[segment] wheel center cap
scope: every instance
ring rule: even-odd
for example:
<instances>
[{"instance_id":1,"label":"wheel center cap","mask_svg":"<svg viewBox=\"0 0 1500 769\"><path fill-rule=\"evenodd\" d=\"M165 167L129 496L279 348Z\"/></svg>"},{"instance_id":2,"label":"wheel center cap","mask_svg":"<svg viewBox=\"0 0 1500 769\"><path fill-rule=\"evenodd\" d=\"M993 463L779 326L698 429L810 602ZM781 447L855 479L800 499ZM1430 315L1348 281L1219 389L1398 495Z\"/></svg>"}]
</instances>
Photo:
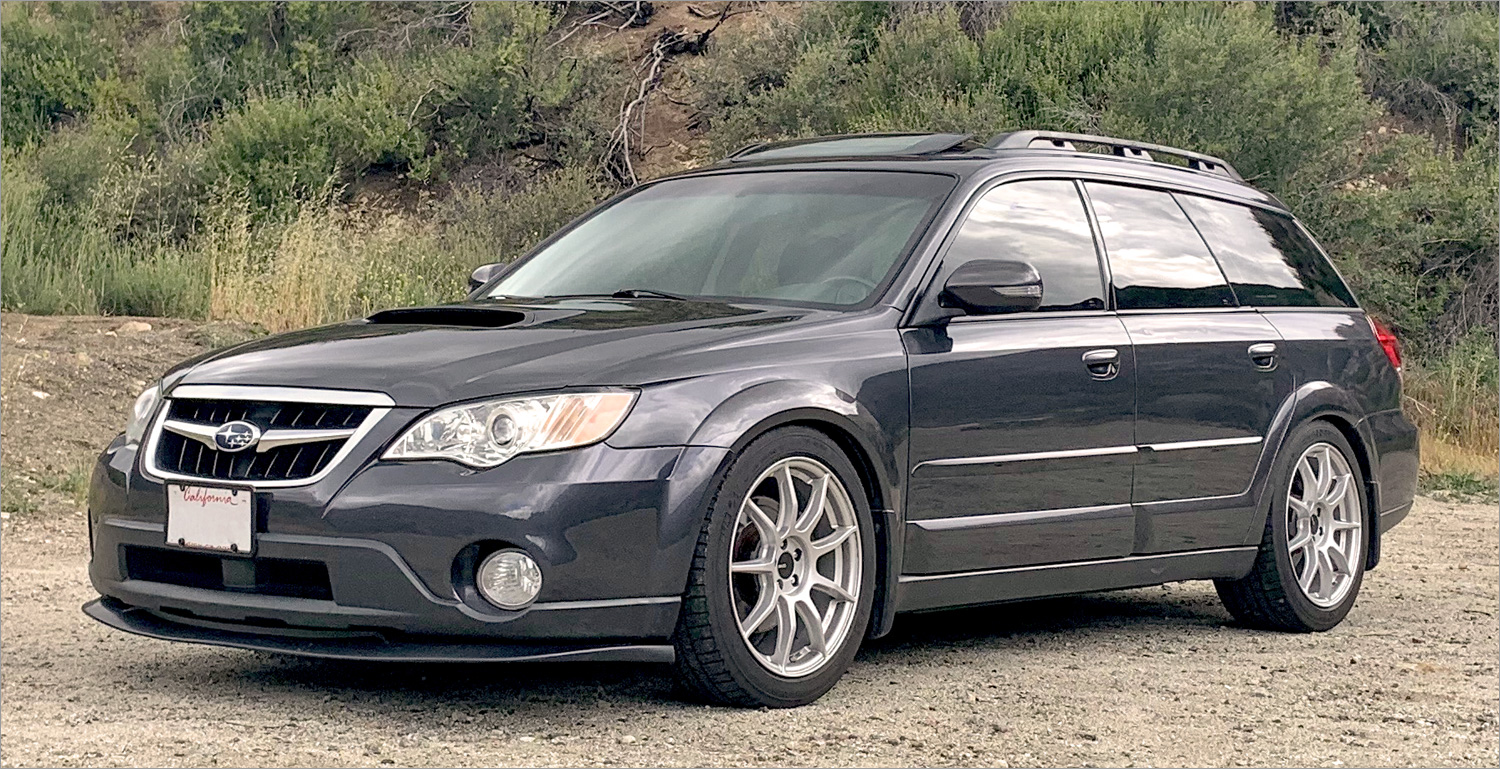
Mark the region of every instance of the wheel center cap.
<instances>
[{"instance_id":1,"label":"wheel center cap","mask_svg":"<svg viewBox=\"0 0 1500 769\"><path fill-rule=\"evenodd\" d=\"M777 561L777 571L780 578L785 579L790 578L794 570L794 559L790 553L783 553Z\"/></svg>"}]
</instances>

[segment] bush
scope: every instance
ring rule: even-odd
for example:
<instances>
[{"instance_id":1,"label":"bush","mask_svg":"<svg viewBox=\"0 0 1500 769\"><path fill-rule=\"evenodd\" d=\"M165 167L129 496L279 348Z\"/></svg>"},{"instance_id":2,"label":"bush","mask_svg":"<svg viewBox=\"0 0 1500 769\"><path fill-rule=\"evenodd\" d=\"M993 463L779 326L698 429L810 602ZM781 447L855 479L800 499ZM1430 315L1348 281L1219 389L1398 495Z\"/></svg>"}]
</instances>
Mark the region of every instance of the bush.
<instances>
[{"instance_id":1,"label":"bush","mask_svg":"<svg viewBox=\"0 0 1500 769\"><path fill-rule=\"evenodd\" d=\"M95 83L110 72L113 66L106 41L95 36L96 6L86 3L7 3L0 7L0 36L5 40L0 62L5 74L0 89L0 124L4 125L3 146L17 147L39 140L57 122L86 115L92 106Z\"/></svg>"},{"instance_id":2,"label":"bush","mask_svg":"<svg viewBox=\"0 0 1500 769\"><path fill-rule=\"evenodd\" d=\"M1248 5L1202 8L1195 4L1173 6L1170 21L1149 53L1110 70L1116 80L1099 121L1105 132L1117 135L1147 137L1158 143L1187 147L1228 158L1249 179L1277 192L1302 166L1324 154L1340 150L1359 137L1377 111L1363 95L1356 65L1356 46L1350 42L1322 52L1314 43L1283 39L1274 31L1269 7Z\"/></svg>"},{"instance_id":3,"label":"bush","mask_svg":"<svg viewBox=\"0 0 1500 769\"><path fill-rule=\"evenodd\" d=\"M556 45L586 13L579 3L0 3L0 116L3 120L3 307L38 312L122 312L239 318L279 329L359 315L381 306L455 299L472 266L512 258L613 190L604 168L622 104L637 93L642 39L589 27ZM837 3L761 6L716 31L704 56L675 56L650 107L645 146L670 147L671 164L769 139L868 130L948 130L988 135L1012 128L1050 128L1112 133L1224 155L1259 185L1287 201L1327 247L1367 308L1392 324L1407 344L1413 400L1433 410L1422 425L1433 441L1475 442L1488 392L1474 384L1496 337L1499 163L1496 150L1499 12L1491 3ZM658 126L682 114L667 99L688 105L688 125L657 138ZM1480 422L1463 427L1460 414L1480 414Z\"/></svg>"},{"instance_id":4,"label":"bush","mask_svg":"<svg viewBox=\"0 0 1500 769\"><path fill-rule=\"evenodd\" d=\"M1406 381L1409 412L1426 433L1442 441L1467 447L1493 460L1500 447L1500 439L1496 427L1500 422L1500 360L1495 336L1482 329L1475 329L1460 339L1443 354L1418 363L1408 370Z\"/></svg>"},{"instance_id":5,"label":"bush","mask_svg":"<svg viewBox=\"0 0 1500 769\"><path fill-rule=\"evenodd\" d=\"M0 295L6 308L35 313L121 314L203 317L207 310L208 269L205 260L155 240L118 242L90 212L47 205L46 187L29 168L7 152L3 172L4 195L0 197L0 270L5 276Z\"/></svg>"},{"instance_id":6,"label":"bush","mask_svg":"<svg viewBox=\"0 0 1500 769\"><path fill-rule=\"evenodd\" d=\"M1419 122L1449 142L1463 146L1475 132L1485 133L1497 120L1497 94L1500 90L1500 52L1495 42L1500 33L1500 16L1494 3L1392 3L1380 9L1383 17L1371 25L1376 44L1370 58L1371 90L1390 105L1391 110Z\"/></svg>"},{"instance_id":7,"label":"bush","mask_svg":"<svg viewBox=\"0 0 1500 769\"><path fill-rule=\"evenodd\" d=\"M326 102L294 95L253 99L216 122L207 146L207 159L215 183L234 190L243 190L256 210L274 218L296 213L298 202L329 192L335 180L336 167L332 146L332 134Z\"/></svg>"},{"instance_id":8,"label":"bush","mask_svg":"<svg viewBox=\"0 0 1500 769\"><path fill-rule=\"evenodd\" d=\"M1333 256L1365 306L1394 326L1414 357L1439 357L1448 346L1475 329L1496 329L1496 254L1500 249L1500 222L1493 202L1500 191L1500 168L1492 141L1478 144L1461 159L1435 149L1429 136L1376 132L1366 138L1366 150L1351 162L1328 168L1309 167L1300 182L1290 185L1289 203L1300 213Z\"/></svg>"}]
</instances>

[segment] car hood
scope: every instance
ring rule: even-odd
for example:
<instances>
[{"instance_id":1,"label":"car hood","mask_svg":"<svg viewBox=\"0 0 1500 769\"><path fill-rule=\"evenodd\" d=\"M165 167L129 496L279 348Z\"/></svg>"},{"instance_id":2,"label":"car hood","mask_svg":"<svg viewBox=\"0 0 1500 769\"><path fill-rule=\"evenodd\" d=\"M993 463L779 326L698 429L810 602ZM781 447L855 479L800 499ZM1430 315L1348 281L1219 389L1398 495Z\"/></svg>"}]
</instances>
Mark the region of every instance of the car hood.
<instances>
[{"instance_id":1,"label":"car hood","mask_svg":"<svg viewBox=\"0 0 1500 769\"><path fill-rule=\"evenodd\" d=\"M308 387L385 392L400 406L427 407L474 398L574 386L643 385L692 375L691 351L718 348L833 313L811 309L695 301L570 299L526 304L481 301L456 305L385 311L360 320L277 335L218 351L184 363L167 376L171 384L216 384Z\"/></svg>"}]
</instances>

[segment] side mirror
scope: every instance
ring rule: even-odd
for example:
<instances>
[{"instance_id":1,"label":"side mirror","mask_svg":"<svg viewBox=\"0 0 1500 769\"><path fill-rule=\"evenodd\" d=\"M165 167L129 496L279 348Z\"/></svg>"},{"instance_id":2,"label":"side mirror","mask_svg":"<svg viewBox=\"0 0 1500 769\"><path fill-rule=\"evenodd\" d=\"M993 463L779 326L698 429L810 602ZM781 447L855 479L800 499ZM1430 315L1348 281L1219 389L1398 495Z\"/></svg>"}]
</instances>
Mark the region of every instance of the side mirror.
<instances>
[{"instance_id":1,"label":"side mirror","mask_svg":"<svg viewBox=\"0 0 1500 769\"><path fill-rule=\"evenodd\" d=\"M486 283L503 269L505 265L497 263L492 263L479 266L472 272L468 280L469 290L471 293Z\"/></svg>"},{"instance_id":2,"label":"side mirror","mask_svg":"<svg viewBox=\"0 0 1500 769\"><path fill-rule=\"evenodd\" d=\"M995 260L973 260L959 267L947 280L939 301L945 306L960 308L971 314L994 314L1035 310L1041 305L1043 294L1042 280L1034 267L1027 262Z\"/></svg>"}]
</instances>

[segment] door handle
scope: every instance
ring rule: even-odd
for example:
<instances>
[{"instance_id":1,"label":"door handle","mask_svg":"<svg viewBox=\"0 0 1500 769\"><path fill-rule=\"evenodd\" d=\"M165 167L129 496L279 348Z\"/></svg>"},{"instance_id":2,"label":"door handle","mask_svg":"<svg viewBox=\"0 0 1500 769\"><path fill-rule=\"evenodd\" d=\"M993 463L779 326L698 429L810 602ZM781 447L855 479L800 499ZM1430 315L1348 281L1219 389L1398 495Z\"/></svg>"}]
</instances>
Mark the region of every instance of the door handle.
<instances>
[{"instance_id":1,"label":"door handle","mask_svg":"<svg viewBox=\"0 0 1500 769\"><path fill-rule=\"evenodd\" d=\"M1257 343L1249 346L1248 353L1257 369L1267 371L1273 370L1276 366L1276 358L1277 346L1272 343Z\"/></svg>"},{"instance_id":2,"label":"door handle","mask_svg":"<svg viewBox=\"0 0 1500 769\"><path fill-rule=\"evenodd\" d=\"M1119 354L1116 349L1107 348L1088 351L1082 355L1082 360L1091 377L1098 380L1110 380L1117 376L1119 368Z\"/></svg>"}]
</instances>

